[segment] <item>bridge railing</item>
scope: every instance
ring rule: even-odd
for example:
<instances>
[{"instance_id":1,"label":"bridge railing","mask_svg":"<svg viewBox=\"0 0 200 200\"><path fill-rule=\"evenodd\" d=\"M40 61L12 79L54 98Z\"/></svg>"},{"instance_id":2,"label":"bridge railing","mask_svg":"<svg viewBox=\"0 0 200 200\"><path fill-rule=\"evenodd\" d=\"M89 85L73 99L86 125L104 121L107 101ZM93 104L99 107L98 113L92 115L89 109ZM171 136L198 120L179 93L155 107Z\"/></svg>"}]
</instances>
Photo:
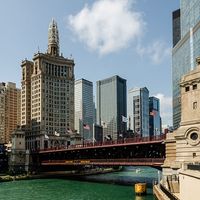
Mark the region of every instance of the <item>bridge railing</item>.
<instances>
[{"instance_id":1,"label":"bridge railing","mask_svg":"<svg viewBox=\"0 0 200 200\"><path fill-rule=\"evenodd\" d=\"M125 138L118 140L113 140L101 142L84 142L84 144L79 144L64 146L49 148L41 149L38 151L46 151L55 150L68 149L85 148L92 147L107 146L111 146L127 144L138 143L144 143L157 141L161 141L165 139L166 138L166 134L164 134L160 135L147 137L139 137L129 138Z\"/></svg>"}]
</instances>

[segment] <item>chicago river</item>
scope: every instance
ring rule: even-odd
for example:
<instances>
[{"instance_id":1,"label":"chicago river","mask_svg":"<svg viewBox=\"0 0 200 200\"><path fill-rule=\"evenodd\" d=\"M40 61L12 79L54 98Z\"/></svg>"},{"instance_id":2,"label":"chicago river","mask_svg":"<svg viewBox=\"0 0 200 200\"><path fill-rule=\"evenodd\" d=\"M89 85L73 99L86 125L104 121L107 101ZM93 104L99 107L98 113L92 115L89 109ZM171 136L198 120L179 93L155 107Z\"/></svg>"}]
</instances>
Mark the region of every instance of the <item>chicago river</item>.
<instances>
[{"instance_id":1,"label":"chicago river","mask_svg":"<svg viewBox=\"0 0 200 200\"><path fill-rule=\"evenodd\" d=\"M97 175L88 176L84 177L84 181L71 180L63 179L38 179L32 180L14 181L10 182L0 183L0 199L15 200L33 200L52 200L56 199L63 200L131 200L149 200L154 199L152 192L152 182L157 180L157 170L152 168L146 167L126 167L123 171L112 173ZM134 182L146 182L149 187L147 195L143 197L139 197L135 196L134 189Z\"/></svg>"}]
</instances>

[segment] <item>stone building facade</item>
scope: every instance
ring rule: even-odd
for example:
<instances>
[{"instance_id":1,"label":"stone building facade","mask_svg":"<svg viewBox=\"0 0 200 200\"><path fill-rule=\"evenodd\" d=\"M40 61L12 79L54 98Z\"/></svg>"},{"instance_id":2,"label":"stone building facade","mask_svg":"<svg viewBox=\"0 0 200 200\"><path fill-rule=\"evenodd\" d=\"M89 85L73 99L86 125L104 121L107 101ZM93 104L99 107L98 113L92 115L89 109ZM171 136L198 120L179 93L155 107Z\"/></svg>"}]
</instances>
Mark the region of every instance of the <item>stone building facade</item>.
<instances>
[{"instance_id":1,"label":"stone building facade","mask_svg":"<svg viewBox=\"0 0 200 200\"><path fill-rule=\"evenodd\" d=\"M27 168L27 166L25 166L26 162L26 158L25 141L25 135L24 131L20 130L19 127L11 134L12 138L12 146L9 161L9 171L14 174L18 173L22 173L25 172L25 168Z\"/></svg>"},{"instance_id":2,"label":"stone building facade","mask_svg":"<svg viewBox=\"0 0 200 200\"><path fill-rule=\"evenodd\" d=\"M21 106L21 90L17 88L15 83L9 82L7 83L0 83L0 143L6 143L11 142L11 136L12 132L16 129L19 124L20 126Z\"/></svg>"},{"instance_id":3,"label":"stone building facade","mask_svg":"<svg viewBox=\"0 0 200 200\"><path fill-rule=\"evenodd\" d=\"M182 109L180 127L172 133L168 133L166 144L166 159L164 168L166 165L172 169L180 169L183 164L187 163L200 162L200 56L197 60L197 67L193 70L187 74L183 76L180 83L181 93L181 111Z\"/></svg>"},{"instance_id":4,"label":"stone building facade","mask_svg":"<svg viewBox=\"0 0 200 200\"><path fill-rule=\"evenodd\" d=\"M180 127L172 133L168 133L165 143L166 145L166 157L163 167L163 173L162 184L172 195L176 195L178 197L182 200L189 199L197 199L198 190L196 186L200 184L199 178L200 162L200 57L196 59L197 63L197 67L182 77L180 84L181 96L181 118ZM191 188L192 192L186 191L186 188Z\"/></svg>"},{"instance_id":5,"label":"stone building facade","mask_svg":"<svg viewBox=\"0 0 200 200\"><path fill-rule=\"evenodd\" d=\"M48 46L47 53L41 53L39 52L35 54L32 61L24 60L21 65L22 69L22 91L21 124L26 133L26 149L40 149L59 146L65 146L67 142L67 134L68 130L74 130L74 60L63 57L59 50L59 37L57 24L53 19L49 26L48 37Z\"/></svg>"}]
</instances>

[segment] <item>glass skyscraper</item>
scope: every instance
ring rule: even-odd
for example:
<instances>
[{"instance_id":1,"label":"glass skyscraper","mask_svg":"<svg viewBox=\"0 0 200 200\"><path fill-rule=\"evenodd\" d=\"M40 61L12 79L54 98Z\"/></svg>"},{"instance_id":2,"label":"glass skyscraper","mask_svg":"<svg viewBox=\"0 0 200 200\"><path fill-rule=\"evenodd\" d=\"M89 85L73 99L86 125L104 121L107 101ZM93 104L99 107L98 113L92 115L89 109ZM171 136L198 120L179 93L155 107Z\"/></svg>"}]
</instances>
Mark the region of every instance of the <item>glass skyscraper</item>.
<instances>
[{"instance_id":1,"label":"glass skyscraper","mask_svg":"<svg viewBox=\"0 0 200 200\"><path fill-rule=\"evenodd\" d=\"M154 97L149 97L149 132L150 136L160 135L161 133L161 125L160 108L160 100L158 98Z\"/></svg>"},{"instance_id":2,"label":"glass skyscraper","mask_svg":"<svg viewBox=\"0 0 200 200\"><path fill-rule=\"evenodd\" d=\"M126 101L126 80L118 76L114 76L103 80L97 81L97 124L101 125L103 128L103 134L104 138L108 137L108 136L115 140L121 137L123 137L123 134L126 130L126 123L122 121L122 116L126 117L127 112Z\"/></svg>"},{"instance_id":3,"label":"glass skyscraper","mask_svg":"<svg viewBox=\"0 0 200 200\"><path fill-rule=\"evenodd\" d=\"M133 130L133 132L144 137L149 136L149 92L147 88L145 87L143 88L138 88L130 89L128 92L128 117L129 121L128 125L128 129Z\"/></svg>"},{"instance_id":4,"label":"glass skyscraper","mask_svg":"<svg viewBox=\"0 0 200 200\"><path fill-rule=\"evenodd\" d=\"M173 93L173 125L175 129L179 127L179 124L181 120L181 108L180 91L179 84L181 77L196 67L195 58L200 55L200 0L180 0L180 11L178 10L173 12L173 39L172 62L172 71Z\"/></svg>"},{"instance_id":5,"label":"glass skyscraper","mask_svg":"<svg viewBox=\"0 0 200 200\"><path fill-rule=\"evenodd\" d=\"M93 95L93 83L89 81L84 79L80 79L75 81L75 129L76 129L78 133L80 133L83 138L84 136L84 140L91 139L93 139L93 124L94 118L93 114L94 114ZM86 127L88 128L84 128L84 124Z\"/></svg>"}]
</instances>

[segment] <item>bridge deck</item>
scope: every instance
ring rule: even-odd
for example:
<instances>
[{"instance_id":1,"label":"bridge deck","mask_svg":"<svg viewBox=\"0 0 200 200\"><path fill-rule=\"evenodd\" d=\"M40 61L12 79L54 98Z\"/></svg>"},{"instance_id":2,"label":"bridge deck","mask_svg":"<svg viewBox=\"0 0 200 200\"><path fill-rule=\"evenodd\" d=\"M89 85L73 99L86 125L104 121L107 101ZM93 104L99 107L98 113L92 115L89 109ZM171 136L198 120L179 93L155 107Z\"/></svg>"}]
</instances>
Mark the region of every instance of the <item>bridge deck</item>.
<instances>
[{"instance_id":1,"label":"bridge deck","mask_svg":"<svg viewBox=\"0 0 200 200\"><path fill-rule=\"evenodd\" d=\"M78 150L85 149L100 148L104 148L122 146L139 145L149 144L162 143L164 140L166 136L167 135L162 135L160 136L149 137L139 138L130 138L122 140L114 141L108 141L101 143L88 143L75 145L71 145L66 147L60 147L50 148L42 150L38 150L40 151L38 153L42 154L43 153L47 153L65 151Z\"/></svg>"}]
</instances>

